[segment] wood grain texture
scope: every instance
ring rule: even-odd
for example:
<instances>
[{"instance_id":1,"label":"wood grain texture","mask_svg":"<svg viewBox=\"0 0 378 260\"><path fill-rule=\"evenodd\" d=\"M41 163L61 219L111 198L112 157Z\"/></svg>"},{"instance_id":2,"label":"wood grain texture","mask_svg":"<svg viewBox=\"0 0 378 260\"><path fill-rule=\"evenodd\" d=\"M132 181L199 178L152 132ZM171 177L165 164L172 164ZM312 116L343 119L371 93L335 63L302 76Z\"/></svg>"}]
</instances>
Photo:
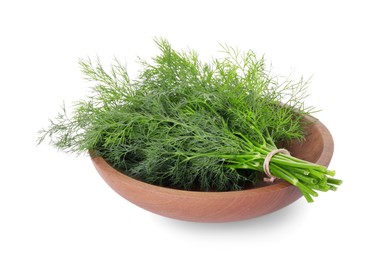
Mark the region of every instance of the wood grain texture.
<instances>
[{"instance_id":1,"label":"wood grain texture","mask_svg":"<svg viewBox=\"0 0 378 260\"><path fill-rule=\"evenodd\" d=\"M280 209L294 202L302 196L301 192L294 186L282 180L278 180L274 183L267 186L239 191L221 192L204 192L177 190L148 184L129 177L114 169L101 157L92 157L92 161L95 167L107 184L120 195L134 204L151 212L164 216L181 220L201 222L228 222L248 219L264 215ZM302 143L294 142L288 144L286 148L291 151L292 155L321 165L328 166L331 160L334 146L332 136L326 127L319 121L311 117L307 117L305 121L316 121L307 127L306 132L306 141Z\"/></svg>"}]
</instances>

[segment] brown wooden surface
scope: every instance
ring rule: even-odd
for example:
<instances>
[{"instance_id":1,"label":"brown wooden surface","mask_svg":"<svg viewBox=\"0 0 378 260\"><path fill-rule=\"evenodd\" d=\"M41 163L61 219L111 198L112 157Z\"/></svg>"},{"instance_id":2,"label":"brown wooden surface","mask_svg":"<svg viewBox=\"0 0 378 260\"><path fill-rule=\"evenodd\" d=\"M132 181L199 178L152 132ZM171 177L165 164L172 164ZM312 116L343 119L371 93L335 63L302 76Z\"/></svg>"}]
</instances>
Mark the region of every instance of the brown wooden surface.
<instances>
[{"instance_id":1,"label":"brown wooden surface","mask_svg":"<svg viewBox=\"0 0 378 260\"><path fill-rule=\"evenodd\" d=\"M298 189L284 181L280 180L271 185L247 190L226 192L205 192L187 191L171 189L148 184L129 177L112 168L102 157L93 157L92 161L97 170L110 187L123 197L133 203L147 210L160 215L172 218L190 221L203 222L225 222L242 220L256 217L273 212L290 204L302 196ZM328 166L332 157L334 144L331 134L327 129L319 120L307 128L307 134L305 143L292 143L286 147L291 151L292 155L312 162ZM307 120L315 120L308 116Z\"/></svg>"}]
</instances>

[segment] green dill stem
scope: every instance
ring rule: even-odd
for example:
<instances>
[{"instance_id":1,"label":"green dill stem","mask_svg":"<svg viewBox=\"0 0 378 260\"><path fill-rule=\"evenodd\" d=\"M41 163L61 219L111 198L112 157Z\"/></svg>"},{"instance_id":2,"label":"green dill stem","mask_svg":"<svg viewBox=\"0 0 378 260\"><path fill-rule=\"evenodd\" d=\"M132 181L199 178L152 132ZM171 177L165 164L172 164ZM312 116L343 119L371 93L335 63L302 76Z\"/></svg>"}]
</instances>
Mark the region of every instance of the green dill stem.
<instances>
[{"instance_id":1,"label":"green dill stem","mask_svg":"<svg viewBox=\"0 0 378 260\"><path fill-rule=\"evenodd\" d=\"M319 195L312 189L315 188L324 191L332 189L329 185L325 186L316 185L322 180L327 179L324 173L325 167L307 162L302 160L292 160L293 156L281 156L277 159L275 155L271 160L270 164L270 168L273 175L286 181L299 188L308 202L312 202L313 201L312 197L316 197ZM256 169L256 164L252 165L245 161L240 161L236 159L245 159L245 155L239 156L225 156L225 158L233 158L232 164L228 166L237 169ZM271 151L264 146L255 146L254 149L262 154L263 159ZM263 171L261 170L262 161L257 170Z\"/></svg>"},{"instance_id":2,"label":"green dill stem","mask_svg":"<svg viewBox=\"0 0 378 260\"><path fill-rule=\"evenodd\" d=\"M312 196L317 197L318 195L316 192L309 188L296 178L289 172L286 170L274 164L271 164L270 167L273 174L276 174L276 172L280 172L281 175L283 173L285 177L290 177L289 182L296 186L302 191L304 191ZM284 180L286 180L285 178Z\"/></svg>"},{"instance_id":3,"label":"green dill stem","mask_svg":"<svg viewBox=\"0 0 378 260\"><path fill-rule=\"evenodd\" d=\"M318 180L312 177L309 177L300 173L293 171L293 175L300 180L306 183L313 184L315 185L316 184L319 182Z\"/></svg>"},{"instance_id":4,"label":"green dill stem","mask_svg":"<svg viewBox=\"0 0 378 260\"><path fill-rule=\"evenodd\" d=\"M291 176L287 174L288 173L284 171L280 168L274 165L271 166L271 171L274 171L274 175L280 178L281 179L286 181L293 185L298 187L307 201L308 202L313 202L313 200L310 193L309 194L308 189L303 189L303 185L301 188L300 186L301 186L298 180L299 179L294 178ZM310 189L311 193L313 193L312 189L311 191ZM299 187L298 185L299 184Z\"/></svg>"},{"instance_id":5,"label":"green dill stem","mask_svg":"<svg viewBox=\"0 0 378 260\"><path fill-rule=\"evenodd\" d=\"M305 161L292 156L279 153L272 157L271 162L275 162L281 165L286 165L295 168L311 169L316 170L322 172L324 172L328 169L323 166L311 163L312 162ZM261 146L260 147L256 146L255 149L265 155L267 155L271 150L265 147Z\"/></svg>"},{"instance_id":6,"label":"green dill stem","mask_svg":"<svg viewBox=\"0 0 378 260\"><path fill-rule=\"evenodd\" d=\"M305 192L301 191L307 202L312 203L310 202L314 202L314 201L310 194L309 194Z\"/></svg>"},{"instance_id":7,"label":"green dill stem","mask_svg":"<svg viewBox=\"0 0 378 260\"><path fill-rule=\"evenodd\" d=\"M314 169L323 172L327 170L327 168L321 165L316 164L306 161L302 160L292 156L283 154L277 154L271 159L274 161L276 161L284 164L290 162L290 165L292 165L300 168L311 169L309 168Z\"/></svg>"},{"instance_id":8,"label":"green dill stem","mask_svg":"<svg viewBox=\"0 0 378 260\"><path fill-rule=\"evenodd\" d=\"M328 183L331 184L340 185L342 184L342 180L337 179L330 177L328 177L327 180Z\"/></svg>"},{"instance_id":9,"label":"green dill stem","mask_svg":"<svg viewBox=\"0 0 378 260\"><path fill-rule=\"evenodd\" d=\"M327 168L326 173L326 174L333 177L334 175L335 177L336 172L333 170L328 170Z\"/></svg>"},{"instance_id":10,"label":"green dill stem","mask_svg":"<svg viewBox=\"0 0 378 260\"><path fill-rule=\"evenodd\" d=\"M277 177L286 181L295 186L297 186L298 182L298 179L291 175L288 175L287 172L283 171L282 168L281 168L276 165L271 164L270 167L271 173L275 175Z\"/></svg>"},{"instance_id":11,"label":"green dill stem","mask_svg":"<svg viewBox=\"0 0 378 260\"><path fill-rule=\"evenodd\" d=\"M275 158L275 156L270 160L273 162L280 163L278 164L286 165L292 167L307 169L312 169L314 170L323 172L324 171L323 166L317 165L312 164L307 162L298 162L290 159L294 157L281 158Z\"/></svg>"},{"instance_id":12,"label":"green dill stem","mask_svg":"<svg viewBox=\"0 0 378 260\"><path fill-rule=\"evenodd\" d=\"M328 181L328 177L326 178L320 179L318 185L322 186L326 186Z\"/></svg>"},{"instance_id":13,"label":"green dill stem","mask_svg":"<svg viewBox=\"0 0 378 260\"><path fill-rule=\"evenodd\" d=\"M308 169L309 171L309 175L319 179L321 180L327 178L323 172L320 172L314 169L310 168Z\"/></svg>"},{"instance_id":14,"label":"green dill stem","mask_svg":"<svg viewBox=\"0 0 378 260\"><path fill-rule=\"evenodd\" d=\"M330 186L328 185L323 186L319 185L314 185L312 186L311 187L311 188L319 191L326 192L329 190L330 190Z\"/></svg>"}]
</instances>

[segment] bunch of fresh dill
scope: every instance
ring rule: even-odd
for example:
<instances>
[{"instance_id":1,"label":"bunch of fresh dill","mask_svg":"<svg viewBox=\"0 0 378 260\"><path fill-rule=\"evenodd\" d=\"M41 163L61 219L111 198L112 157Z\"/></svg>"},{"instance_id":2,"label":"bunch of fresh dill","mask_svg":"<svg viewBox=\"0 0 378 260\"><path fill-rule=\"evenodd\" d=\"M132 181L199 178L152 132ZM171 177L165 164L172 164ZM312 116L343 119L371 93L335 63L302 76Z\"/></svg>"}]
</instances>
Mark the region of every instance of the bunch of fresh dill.
<instances>
[{"instance_id":1,"label":"bunch of fresh dill","mask_svg":"<svg viewBox=\"0 0 378 260\"><path fill-rule=\"evenodd\" d=\"M159 38L156 42L161 52L151 63L141 60L142 69L137 79L131 81L125 68L117 61L112 65L110 73L106 72L99 61L93 64L90 60L80 60L81 70L88 80L96 82L91 95L75 104L74 112L70 117L64 109L55 119L50 121L50 126L40 131L39 144L48 136L53 147L69 152L78 153L94 151L105 159L114 167L132 177L153 184L187 190L218 191L241 190L262 180L263 163L267 154L276 148L276 144L286 140L303 138L302 118L312 110L304 106L307 84L302 80L295 82L288 79L283 82L269 75L263 58L259 59L252 51L242 52L227 46L222 46L225 57L214 60L210 63L202 63L195 51L181 52L175 51L166 40ZM335 173L322 166L312 164L287 155L278 154L271 159L271 173L297 186L302 192L308 201L312 201L312 196L317 196L316 190L334 190L342 182L331 177Z\"/></svg>"}]
</instances>

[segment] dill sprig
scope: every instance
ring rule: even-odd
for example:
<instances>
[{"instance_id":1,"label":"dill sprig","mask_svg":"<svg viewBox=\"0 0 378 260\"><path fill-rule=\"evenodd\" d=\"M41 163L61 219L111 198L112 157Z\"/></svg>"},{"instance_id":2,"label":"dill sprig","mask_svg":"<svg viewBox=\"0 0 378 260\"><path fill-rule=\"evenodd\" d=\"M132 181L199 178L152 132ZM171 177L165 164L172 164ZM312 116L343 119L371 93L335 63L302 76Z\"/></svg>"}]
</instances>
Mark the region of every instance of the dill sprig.
<instances>
[{"instance_id":1,"label":"dill sprig","mask_svg":"<svg viewBox=\"0 0 378 260\"><path fill-rule=\"evenodd\" d=\"M153 58L153 62L140 61L142 69L139 75L134 81L130 81L126 68L116 60L108 74L98 59L94 64L90 59L78 61L82 71L87 80L95 82L91 94L86 99L75 103L73 114L69 117L64 107L55 120L51 120L49 128L40 130L39 143L48 137L52 145L60 150L80 154L91 150L102 156L114 167L128 175L149 183L179 189L209 191L223 191L238 190L250 187L261 181L264 160L268 153L276 148L276 144L288 140L305 138L302 122L303 117L311 112L312 108L305 106L304 101L307 95L307 82L302 79L296 82L289 79L281 80L277 77L272 77L266 67L264 58L258 58L253 51L241 52L225 44L221 46L224 57L205 63L201 62L197 53L191 50L179 52L173 49L167 40L157 38L156 43L160 50L160 54ZM322 166L313 164L284 154L278 154L271 159L270 167L272 174L297 186L309 202L320 191L334 190L342 181L332 178L335 173Z\"/></svg>"}]
</instances>

